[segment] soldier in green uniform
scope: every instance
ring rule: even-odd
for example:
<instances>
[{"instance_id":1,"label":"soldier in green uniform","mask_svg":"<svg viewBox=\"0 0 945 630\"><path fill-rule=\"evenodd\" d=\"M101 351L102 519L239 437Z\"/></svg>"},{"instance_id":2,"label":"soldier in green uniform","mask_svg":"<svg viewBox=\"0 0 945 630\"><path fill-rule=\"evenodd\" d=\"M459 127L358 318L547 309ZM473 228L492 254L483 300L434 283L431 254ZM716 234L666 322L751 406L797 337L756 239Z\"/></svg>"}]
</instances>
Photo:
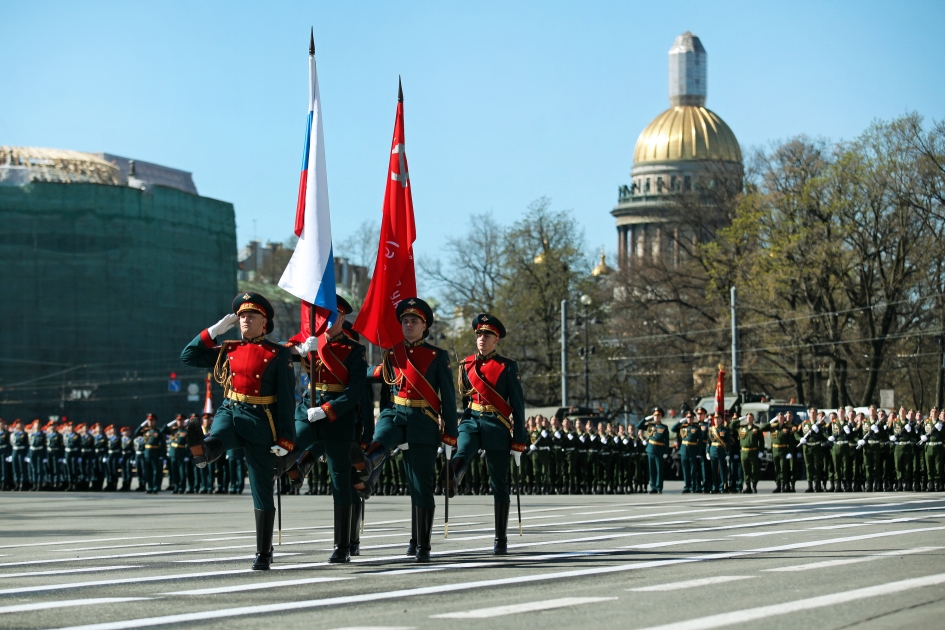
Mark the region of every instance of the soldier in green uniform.
<instances>
[{"instance_id":1,"label":"soldier in green uniform","mask_svg":"<svg viewBox=\"0 0 945 630\"><path fill-rule=\"evenodd\" d=\"M729 482L728 475L727 457L729 456L729 428L723 413L715 412L713 424L708 430L708 442L707 459L710 463L711 475L711 493L716 494L727 491Z\"/></svg>"},{"instance_id":2,"label":"soldier in green uniform","mask_svg":"<svg viewBox=\"0 0 945 630\"><path fill-rule=\"evenodd\" d=\"M694 492L694 470L697 461L695 455L699 445L698 434L699 429L694 422L694 415L692 411L686 411L685 416L670 429L677 436L679 444L680 463L683 480L683 494Z\"/></svg>"},{"instance_id":3,"label":"soldier in green uniform","mask_svg":"<svg viewBox=\"0 0 945 630\"><path fill-rule=\"evenodd\" d=\"M521 456L527 446L524 419L524 397L516 361L497 354L496 348L499 340L506 336L506 330L500 319L483 312L472 319L472 328L476 335L477 352L465 358L459 367L459 387L465 409L459 427L458 451L452 462L453 479L451 484L443 483L452 493L455 482L462 479L471 454L480 450L484 451L494 500L495 534L493 554L500 555L507 554L507 527L510 508L510 493L509 472L510 456L514 457L516 466L520 466ZM543 448L543 441L551 441L546 427L540 430L538 448ZM551 462L542 462L541 467L546 471ZM550 453L540 449L538 453Z\"/></svg>"},{"instance_id":4,"label":"soldier in green uniform","mask_svg":"<svg viewBox=\"0 0 945 630\"><path fill-rule=\"evenodd\" d=\"M132 436L130 427L122 427L120 440L121 456L120 464L121 468L121 483L120 491L126 492L131 490L133 474L133 467L136 454L134 440Z\"/></svg>"},{"instance_id":5,"label":"soldier in green uniform","mask_svg":"<svg viewBox=\"0 0 945 630\"><path fill-rule=\"evenodd\" d=\"M552 441L552 452L554 476L554 493L559 494L566 494L568 489L567 463L565 455L566 443L567 438L562 423L556 415L551 419Z\"/></svg>"},{"instance_id":6,"label":"soldier in green uniform","mask_svg":"<svg viewBox=\"0 0 945 630\"><path fill-rule=\"evenodd\" d=\"M764 448L764 442L763 433L759 426L755 424L754 414L749 413L742 419L736 420L731 423L731 428L734 440L737 440L739 451L738 457L740 461L744 477L744 490L736 486L735 491L741 491L745 493L757 493L757 486L760 475L759 460Z\"/></svg>"},{"instance_id":7,"label":"soldier in green uniform","mask_svg":"<svg viewBox=\"0 0 945 630\"><path fill-rule=\"evenodd\" d=\"M157 428L157 417L153 414L147 414L145 421L137 429L135 433L136 437L142 437L144 451L143 458L144 485L148 494L156 494L160 492L162 484L162 451L164 447L165 437L170 429L167 427Z\"/></svg>"},{"instance_id":8,"label":"soldier in green uniform","mask_svg":"<svg viewBox=\"0 0 945 630\"><path fill-rule=\"evenodd\" d=\"M926 467L930 486L930 490L941 492L945 489L945 410L939 411L934 408L926 420L923 433L925 449Z\"/></svg>"},{"instance_id":9,"label":"soldier in green uniform","mask_svg":"<svg viewBox=\"0 0 945 630\"><path fill-rule=\"evenodd\" d=\"M769 423L763 425L758 429L763 433L769 433L771 438L772 452L772 461L774 470L775 482L774 493L786 492L791 483L791 475L790 462L787 458L793 446L793 440L788 436L793 436L793 430L785 420L785 415L779 411Z\"/></svg>"},{"instance_id":10,"label":"soldier in green uniform","mask_svg":"<svg viewBox=\"0 0 945 630\"><path fill-rule=\"evenodd\" d=\"M593 420L588 419L585 423L585 435L587 439L585 443L586 453L586 462L587 480L585 484L587 493L598 494L601 476L600 461L601 446L597 428Z\"/></svg>"},{"instance_id":11,"label":"soldier in green uniform","mask_svg":"<svg viewBox=\"0 0 945 630\"><path fill-rule=\"evenodd\" d=\"M350 305L340 294L336 299L338 312L336 319L320 338L308 337L294 349L302 358L303 366L311 376L311 381L295 411L296 454L314 448L325 455L330 479L334 508L334 550L328 561L333 564L350 562L351 522L355 497L351 483L352 451L356 456L362 452L356 437L359 408L365 387L367 368L364 347L345 334L343 327L346 315L353 311Z\"/></svg>"},{"instance_id":12,"label":"soldier in green uniform","mask_svg":"<svg viewBox=\"0 0 945 630\"><path fill-rule=\"evenodd\" d=\"M40 426L38 418L26 426L29 447L26 458L28 465L28 478L31 491L39 491L45 482L45 461L47 453L47 437Z\"/></svg>"},{"instance_id":13,"label":"soldier in green uniform","mask_svg":"<svg viewBox=\"0 0 945 630\"><path fill-rule=\"evenodd\" d=\"M823 414L817 412L816 408L809 408L808 413L808 418L799 425L795 432L801 435L798 443L803 449L803 456L808 486L807 493L824 491L823 480L824 471L823 467L824 443L828 445Z\"/></svg>"},{"instance_id":14,"label":"soldier in green uniform","mask_svg":"<svg viewBox=\"0 0 945 630\"><path fill-rule=\"evenodd\" d=\"M842 417L836 412L831 412L827 426L828 440L831 444L831 454L833 459L835 472L837 480L835 488L837 492L843 491L852 492L852 484L853 474L852 463L854 446L859 436L854 432L853 421L853 412L851 410Z\"/></svg>"},{"instance_id":15,"label":"soldier in green uniform","mask_svg":"<svg viewBox=\"0 0 945 630\"><path fill-rule=\"evenodd\" d=\"M11 435L7 423L0 417L0 491L6 491L12 488L13 483L12 474L9 458L12 460L12 446L10 442Z\"/></svg>"},{"instance_id":16,"label":"soldier in green uniform","mask_svg":"<svg viewBox=\"0 0 945 630\"><path fill-rule=\"evenodd\" d=\"M187 424L187 440L195 466L202 467L221 459L227 450L243 447L248 466L250 485L253 498L256 530L256 556L252 566L253 570L269 570L272 559L272 538L275 516L275 508L272 489L275 458L286 454L294 448L295 434L294 372L290 349L265 339L273 329L273 309L268 300L259 294L248 292L238 295L232 302L232 313L201 333L183 349L181 359L193 367L214 368L214 378L224 387L226 399L216 412L209 435L205 436L201 425L195 422ZM215 339L238 323L241 340L216 344Z\"/></svg>"},{"instance_id":17,"label":"soldier in green uniform","mask_svg":"<svg viewBox=\"0 0 945 630\"><path fill-rule=\"evenodd\" d=\"M186 490L186 464L185 459L189 452L187 448L187 437L186 424L181 414L177 414L174 419L168 426L169 443L168 448L168 464L170 480L170 489L173 494L183 494Z\"/></svg>"},{"instance_id":18,"label":"soldier in green uniform","mask_svg":"<svg viewBox=\"0 0 945 630\"><path fill-rule=\"evenodd\" d=\"M925 442L920 438L924 432L925 423L921 410L916 410L913 418L914 444L914 466L913 485L912 490L918 492L926 490L926 484L927 478L925 462Z\"/></svg>"},{"instance_id":19,"label":"soldier in green uniform","mask_svg":"<svg viewBox=\"0 0 945 630\"><path fill-rule=\"evenodd\" d=\"M552 467L553 457L552 452L553 438L547 418L539 416L535 421L538 425L535 440L529 447L535 451L533 456L535 483L535 494L552 494Z\"/></svg>"},{"instance_id":20,"label":"soldier in green uniform","mask_svg":"<svg viewBox=\"0 0 945 630\"><path fill-rule=\"evenodd\" d=\"M66 486L66 479L64 473L64 442L62 434L62 425L54 422L49 422L47 432L47 475L52 490L63 490Z\"/></svg>"},{"instance_id":21,"label":"soldier in green uniform","mask_svg":"<svg viewBox=\"0 0 945 630\"><path fill-rule=\"evenodd\" d=\"M415 297L407 297L397 305L397 316L401 323L405 340L386 351L381 364L375 367L374 373L383 375L384 381L389 387L388 397L382 400L383 409L376 424L374 439L362 457L352 459L368 489L372 491L383 463L392 449L406 443L408 485L417 526L416 555L417 562L429 562L435 503L434 495L436 454L438 446L442 441L449 460L457 440L455 393L448 353L424 341L434 320L432 310L426 302ZM443 421L442 436L439 419Z\"/></svg>"},{"instance_id":22,"label":"soldier in green uniform","mask_svg":"<svg viewBox=\"0 0 945 630\"><path fill-rule=\"evenodd\" d=\"M863 452L866 487L867 492L877 492L883 490L882 461L882 448L887 439L886 428L879 420L876 407L872 405L869 409L869 416L864 422L864 434L861 438L864 444L858 445Z\"/></svg>"},{"instance_id":23,"label":"soldier in green uniform","mask_svg":"<svg viewBox=\"0 0 945 630\"><path fill-rule=\"evenodd\" d=\"M565 494L577 494L577 450L578 436L573 426L570 418L565 418L562 423L562 449L563 471L561 475L562 483L562 488Z\"/></svg>"},{"instance_id":24,"label":"soldier in green uniform","mask_svg":"<svg viewBox=\"0 0 945 630\"><path fill-rule=\"evenodd\" d=\"M918 439L912 424L912 412L907 413L905 409L901 407L898 415L892 423L892 431L889 437L889 441L894 443L894 458L896 474L896 491L908 491L912 489L912 484L914 457L914 446Z\"/></svg>"},{"instance_id":25,"label":"soldier in green uniform","mask_svg":"<svg viewBox=\"0 0 945 630\"><path fill-rule=\"evenodd\" d=\"M122 454L121 438L117 435L114 425L108 425L104 432L107 444L106 461L105 467L106 473L106 481L105 490L110 492L118 490L118 481L120 473L120 465Z\"/></svg>"},{"instance_id":26,"label":"soldier in green uniform","mask_svg":"<svg viewBox=\"0 0 945 630\"><path fill-rule=\"evenodd\" d=\"M662 408L656 406L652 412L652 422L648 423L645 433L646 446L645 450L648 462L650 494L661 494L663 489L663 478L665 466L665 461L668 457L669 451L669 429L661 422L664 415Z\"/></svg>"},{"instance_id":27,"label":"soldier in green uniform","mask_svg":"<svg viewBox=\"0 0 945 630\"><path fill-rule=\"evenodd\" d=\"M17 417L11 426L10 435L10 443L12 447L12 457L11 462L12 466L14 491L23 491L28 480L28 466L26 461L28 456L29 442L29 436L24 429L22 421Z\"/></svg>"}]
</instances>

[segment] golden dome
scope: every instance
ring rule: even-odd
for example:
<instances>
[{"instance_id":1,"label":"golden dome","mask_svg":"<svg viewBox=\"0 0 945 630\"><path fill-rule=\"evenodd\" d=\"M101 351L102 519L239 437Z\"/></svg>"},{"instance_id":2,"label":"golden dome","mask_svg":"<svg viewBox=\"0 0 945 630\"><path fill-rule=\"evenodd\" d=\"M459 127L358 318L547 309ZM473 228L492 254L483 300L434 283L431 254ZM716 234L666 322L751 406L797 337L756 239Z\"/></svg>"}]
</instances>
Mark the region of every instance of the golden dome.
<instances>
[{"instance_id":1,"label":"golden dome","mask_svg":"<svg viewBox=\"0 0 945 630\"><path fill-rule=\"evenodd\" d=\"M597 277L604 275L609 275L613 270L606 264L605 253L603 247L600 254L600 260L597 266L595 266L591 272L592 276Z\"/></svg>"},{"instance_id":2,"label":"golden dome","mask_svg":"<svg viewBox=\"0 0 945 630\"><path fill-rule=\"evenodd\" d=\"M634 164L654 162L694 160L704 160L742 162L742 157L738 143L733 133L726 123L713 112L701 106L687 105L679 105L670 108L659 115L644 129L637 141L634 152Z\"/></svg>"}]
</instances>

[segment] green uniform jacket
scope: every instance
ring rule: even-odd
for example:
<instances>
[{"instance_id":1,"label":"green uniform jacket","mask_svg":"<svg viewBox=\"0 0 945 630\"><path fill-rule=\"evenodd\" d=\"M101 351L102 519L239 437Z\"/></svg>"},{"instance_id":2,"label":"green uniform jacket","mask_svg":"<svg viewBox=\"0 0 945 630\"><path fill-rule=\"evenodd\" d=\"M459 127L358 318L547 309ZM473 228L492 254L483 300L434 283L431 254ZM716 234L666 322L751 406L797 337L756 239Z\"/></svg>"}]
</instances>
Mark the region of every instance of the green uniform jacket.
<instances>
[{"instance_id":1,"label":"green uniform jacket","mask_svg":"<svg viewBox=\"0 0 945 630\"><path fill-rule=\"evenodd\" d=\"M730 425L734 439L736 439L739 447L739 452L743 449L756 450L762 450L764 446L763 432L757 424L748 425L746 422L743 426L740 420L735 420Z\"/></svg>"},{"instance_id":2,"label":"green uniform jacket","mask_svg":"<svg viewBox=\"0 0 945 630\"><path fill-rule=\"evenodd\" d=\"M524 396L517 361L493 353L485 357L474 355L465 358L458 367L463 406L467 409L458 428L458 432L479 432L482 448L488 450L510 448L511 443L526 446L526 440L524 406ZM468 378L467 367L474 362L478 362L480 371L486 381L498 395L504 399L512 409L510 421L512 426L510 431L495 413L477 411L470 408L471 403L488 404L473 388ZM550 440L543 446L552 446Z\"/></svg>"},{"instance_id":3,"label":"green uniform jacket","mask_svg":"<svg viewBox=\"0 0 945 630\"><path fill-rule=\"evenodd\" d=\"M394 404L394 397L413 399L420 398L393 367L393 359L391 350L386 350L380 365L374 367L372 372L375 377L383 374L388 388L387 396L382 395L380 403L383 417L391 417L394 426L406 426L406 435L408 443L438 445L442 440L438 420L429 416L431 410ZM455 390L448 352L422 340L411 344L404 342L410 360L415 353L417 357L416 365L441 401L440 416L444 424L444 434L454 442L458 436Z\"/></svg>"},{"instance_id":4,"label":"green uniform jacket","mask_svg":"<svg viewBox=\"0 0 945 630\"><path fill-rule=\"evenodd\" d=\"M646 441L646 454L661 455L669 453L669 429L666 425L653 423L648 426L645 433Z\"/></svg>"},{"instance_id":5,"label":"green uniform jacket","mask_svg":"<svg viewBox=\"0 0 945 630\"><path fill-rule=\"evenodd\" d=\"M266 398L274 395L277 402L267 405L244 403L228 399L216 410L215 422L230 416L237 436L251 443L264 446L278 444L287 450L293 450L295 439L295 380L291 353L288 348L261 338L236 342L227 342L223 347L215 345L205 330L188 344L181 353L181 358L184 363L193 367L212 369L216 365L221 352L228 354L230 375L252 385L253 389L239 393ZM273 424L275 431L275 440L273 434Z\"/></svg>"},{"instance_id":6,"label":"green uniform jacket","mask_svg":"<svg viewBox=\"0 0 945 630\"><path fill-rule=\"evenodd\" d=\"M760 427L761 433L770 433L771 436L772 450L782 451L786 449L791 449L796 445L796 441L793 428L786 420L781 422L773 421L766 424Z\"/></svg>"}]
</instances>

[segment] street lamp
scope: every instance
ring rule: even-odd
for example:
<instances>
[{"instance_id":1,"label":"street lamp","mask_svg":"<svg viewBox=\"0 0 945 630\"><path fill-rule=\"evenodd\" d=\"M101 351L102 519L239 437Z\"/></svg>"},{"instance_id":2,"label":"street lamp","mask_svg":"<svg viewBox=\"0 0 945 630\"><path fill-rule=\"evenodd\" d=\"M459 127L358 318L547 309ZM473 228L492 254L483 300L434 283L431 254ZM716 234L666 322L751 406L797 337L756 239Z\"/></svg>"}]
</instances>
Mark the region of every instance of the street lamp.
<instances>
[{"instance_id":1,"label":"street lamp","mask_svg":"<svg viewBox=\"0 0 945 630\"><path fill-rule=\"evenodd\" d=\"M584 406L589 409L590 406L589 377L590 379L589 362L590 349L589 344L589 323L588 308L593 301L589 295L585 294L581 296L580 301L583 307L584 343L582 355L584 360L584 382L585 386L584 399Z\"/></svg>"}]
</instances>

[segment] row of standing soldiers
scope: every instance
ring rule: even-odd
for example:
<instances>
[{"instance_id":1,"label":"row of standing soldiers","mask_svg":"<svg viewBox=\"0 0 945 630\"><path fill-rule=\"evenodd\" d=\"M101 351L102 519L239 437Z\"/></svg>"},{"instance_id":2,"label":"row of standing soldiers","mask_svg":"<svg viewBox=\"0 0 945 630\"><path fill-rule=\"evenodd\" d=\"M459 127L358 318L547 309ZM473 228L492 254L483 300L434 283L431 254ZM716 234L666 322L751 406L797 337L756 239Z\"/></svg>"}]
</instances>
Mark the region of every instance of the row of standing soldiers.
<instances>
[{"instance_id":1,"label":"row of standing soldiers","mask_svg":"<svg viewBox=\"0 0 945 630\"><path fill-rule=\"evenodd\" d=\"M161 429L156 426L156 417L149 414L145 422L137 428L78 424L65 420L43 424L36 420L24 426L20 419L8 424L0 418L0 489L18 491L131 491L137 478L137 491L155 493L162 489L164 478L170 478L168 489L176 494L192 493L242 493L246 471L242 453L238 449L227 453L227 458L204 470L194 468L187 445L184 421L181 415ZM204 424L208 427L212 416L205 413Z\"/></svg>"}]
</instances>

